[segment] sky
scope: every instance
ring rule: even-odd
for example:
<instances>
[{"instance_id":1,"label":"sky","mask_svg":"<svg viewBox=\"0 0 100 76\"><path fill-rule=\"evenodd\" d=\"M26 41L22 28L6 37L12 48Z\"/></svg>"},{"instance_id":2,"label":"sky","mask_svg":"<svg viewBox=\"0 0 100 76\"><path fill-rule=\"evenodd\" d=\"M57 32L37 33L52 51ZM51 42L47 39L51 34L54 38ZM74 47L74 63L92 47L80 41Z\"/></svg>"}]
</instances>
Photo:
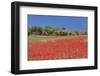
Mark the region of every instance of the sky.
<instances>
[{"instance_id":1,"label":"sky","mask_svg":"<svg viewBox=\"0 0 100 76\"><path fill-rule=\"evenodd\" d=\"M42 27L47 26L53 26L59 28L65 28L69 30L75 31L79 31L83 32L87 31L88 22L88 18L86 17L71 16L58 16L44 15L28 15L28 25L29 27L36 26Z\"/></svg>"}]
</instances>

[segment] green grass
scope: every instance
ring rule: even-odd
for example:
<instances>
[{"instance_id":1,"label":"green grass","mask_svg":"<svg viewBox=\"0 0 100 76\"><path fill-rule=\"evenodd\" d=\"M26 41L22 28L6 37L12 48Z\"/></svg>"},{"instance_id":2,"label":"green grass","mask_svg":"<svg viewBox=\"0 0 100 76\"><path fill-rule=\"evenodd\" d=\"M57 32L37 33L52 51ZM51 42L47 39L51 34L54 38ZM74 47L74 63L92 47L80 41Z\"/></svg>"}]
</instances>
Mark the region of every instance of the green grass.
<instances>
[{"instance_id":1,"label":"green grass","mask_svg":"<svg viewBox=\"0 0 100 76\"><path fill-rule=\"evenodd\" d=\"M29 38L29 42L34 42L32 41L37 42L45 42L52 41L66 39L64 38L52 38L48 37L48 38L39 37L34 35L30 35Z\"/></svg>"},{"instance_id":2,"label":"green grass","mask_svg":"<svg viewBox=\"0 0 100 76\"><path fill-rule=\"evenodd\" d=\"M78 36L65 36L61 37L53 38L49 36L48 37L48 38L36 36L37 35L31 35L29 36L28 37L28 42L30 43L34 41L35 42L45 42L58 40L62 40L67 39L80 37ZM88 38L87 37L85 34L84 37ZM82 37L83 37L84 36L82 36Z\"/></svg>"}]
</instances>

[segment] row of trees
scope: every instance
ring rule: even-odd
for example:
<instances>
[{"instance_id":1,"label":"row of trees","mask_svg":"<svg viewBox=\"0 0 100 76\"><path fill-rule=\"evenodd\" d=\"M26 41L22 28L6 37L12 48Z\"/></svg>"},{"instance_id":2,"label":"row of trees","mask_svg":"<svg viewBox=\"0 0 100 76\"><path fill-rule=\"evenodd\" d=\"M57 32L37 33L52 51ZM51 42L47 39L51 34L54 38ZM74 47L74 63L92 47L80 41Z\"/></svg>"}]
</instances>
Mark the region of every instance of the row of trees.
<instances>
[{"instance_id":1,"label":"row of trees","mask_svg":"<svg viewBox=\"0 0 100 76\"><path fill-rule=\"evenodd\" d=\"M42 27L34 26L30 28L28 28L28 35L34 34L35 35L48 35L61 36L66 36L71 35L69 36L74 35L87 35L87 32L86 32L72 31L68 30L65 28L60 29L55 27L48 26Z\"/></svg>"}]
</instances>

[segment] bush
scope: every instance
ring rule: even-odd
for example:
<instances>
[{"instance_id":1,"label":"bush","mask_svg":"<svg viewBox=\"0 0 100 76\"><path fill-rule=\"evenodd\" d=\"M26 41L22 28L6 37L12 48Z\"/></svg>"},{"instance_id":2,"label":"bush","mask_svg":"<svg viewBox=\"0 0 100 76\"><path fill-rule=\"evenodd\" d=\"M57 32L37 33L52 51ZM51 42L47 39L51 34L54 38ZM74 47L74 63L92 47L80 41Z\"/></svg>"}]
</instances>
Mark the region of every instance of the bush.
<instances>
[{"instance_id":1,"label":"bush","mask_svg":"<svg viewBox=\"0 0 100 76\"><path fill-rule=\"evenodd\" d=\"M47 34L48 35L52 35L54 33L55 29L55 28L50 26L46 26L44 29L44 30Z\"/></svg>"},{"instance_id":2,"label":"bush","mask_svg":"<svg viewBox=\"0 0 100 76\"><path fill-rule=\"evenodd\" d=\"M30 28L28 28L28 35L32 34L39 35L49 35L62 36L69 36L80 35L80 32L78 31L71 31L67 30L64 28L61 29L49 26L42 27L34 26ZM85 35L87 35L87 32L81 32Z\"/></svg>"},{"instance_id":3,"label":"bush","mask_svg":"<svg viewBox=\"0 0 100 76\"><path fill-rule=\"evenodd\" d=\"M75 32L77 36L78 34L79 36L79 32L78 31Z\"/></svg>"},{"instance_id":4,"label":"bush","mask_svg":"<svg viewBox=\"0 0 100 76\"><path fill-rule=\"evenodd\" d=\"M87 32L84 32L84 35L87 35Z\"/></svg>"}]
</instances>

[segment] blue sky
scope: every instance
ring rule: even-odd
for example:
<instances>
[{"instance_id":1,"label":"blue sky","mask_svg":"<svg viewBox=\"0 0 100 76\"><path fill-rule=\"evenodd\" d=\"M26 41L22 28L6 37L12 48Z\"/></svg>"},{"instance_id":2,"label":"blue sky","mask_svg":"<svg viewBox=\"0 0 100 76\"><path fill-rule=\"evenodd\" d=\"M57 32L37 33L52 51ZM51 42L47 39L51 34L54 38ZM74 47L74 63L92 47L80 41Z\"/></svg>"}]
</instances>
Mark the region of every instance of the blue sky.
<instances>
[{"instance_id":1,"label":"blue sky","mask_svg":"<svg viewBox=\"0 0 100 76\"><path fill-rule=\"evenodd\" d=\"M76 31L83 31L81 32L87 31L88 22L88 18L87 17L83 17L71 16L57 16L43 15L28 15L28 25L29 27L36 26L40 26L38 27L42 26L40 27L49 26L53 26L59 28L63 28L63 27L69 30Z\"/></svg>"}]
</instances>

